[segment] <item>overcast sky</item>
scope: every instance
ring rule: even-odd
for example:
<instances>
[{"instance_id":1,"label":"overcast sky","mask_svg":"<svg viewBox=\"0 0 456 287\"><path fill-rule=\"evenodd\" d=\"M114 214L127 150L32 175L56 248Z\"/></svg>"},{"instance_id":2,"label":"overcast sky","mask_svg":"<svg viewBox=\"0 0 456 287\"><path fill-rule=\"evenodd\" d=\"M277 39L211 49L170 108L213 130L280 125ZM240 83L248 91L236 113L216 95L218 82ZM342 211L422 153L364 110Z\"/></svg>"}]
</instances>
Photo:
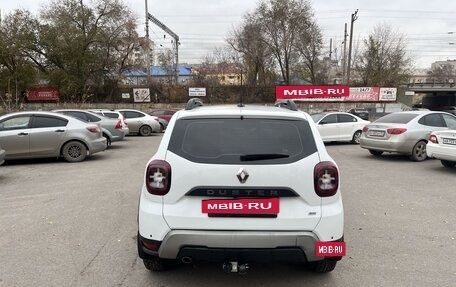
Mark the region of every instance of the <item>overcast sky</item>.
<instances>
[{"instance_id":1,"label":"overcast sky","mask_svg":"<svg viewBox=\"0 0 456 287\"><path fill-rule=\"evenodd\" d=\"M381 23L388 23L401 32L406 36L409 52L415 61L415 68L426 68L433 62L439 60L456 59L456 1L442 0L380 0L376 1L368 0L313 0L312 3L317 21L322 29L325 42L325 51L329 52L329 41L333 38L333 51L340 55L342 47L344 23L348 23L349 30L351 14L359 8L358 19L355 23L353 36L355 40L365 38L372 30L375 25ZM193 0L189 1L177 0L148 0L149 12L160 20L180 37L180 62L199 63L204 56L213 51L216 46L222 46L229 32L240 25L243 15L254 10L257 5L258 0L229 0L225 1L207 0ZM41 6L50 2L47 0L0 0L0 7L3 15L17 8L25 8L38 13ZM137 14L140 34L144 36L144 0L123 1ZM171 48L171 38L159 28L151 23L150 28L151 38L160 46Z\"/></svg>"}]
</instances>

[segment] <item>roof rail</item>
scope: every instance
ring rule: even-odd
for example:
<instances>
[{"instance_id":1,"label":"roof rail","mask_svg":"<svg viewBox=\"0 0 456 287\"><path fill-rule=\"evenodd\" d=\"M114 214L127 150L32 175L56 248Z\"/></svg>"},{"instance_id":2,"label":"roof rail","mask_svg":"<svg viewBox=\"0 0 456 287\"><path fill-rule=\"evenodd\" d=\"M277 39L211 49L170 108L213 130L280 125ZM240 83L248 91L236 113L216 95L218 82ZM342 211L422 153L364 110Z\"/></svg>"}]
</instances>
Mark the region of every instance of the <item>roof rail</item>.
<instances>
[{"instance_id":1,"label":"roof rail","mask_svg":"<svg viewBox=\"0 0 456 287\"><path fill-rule=\"evenodd\" d=\"M280 101L276 101L274 105L277 107L280 107L288 109L294 111L298 111L298 108L296 104L293 100L278 100Z\"/></svg>"},{"instance_id":2,"label":"roof rail","mask_svg":"<svg viewBox=\"0 0 456 287\"><path fill-rule=\"evenodd\" d=\"M203 102L198 98L193 98L189 100L186 105L185 110L191 110L197 107L203 106Z\"/></svg>"}]
</instances>

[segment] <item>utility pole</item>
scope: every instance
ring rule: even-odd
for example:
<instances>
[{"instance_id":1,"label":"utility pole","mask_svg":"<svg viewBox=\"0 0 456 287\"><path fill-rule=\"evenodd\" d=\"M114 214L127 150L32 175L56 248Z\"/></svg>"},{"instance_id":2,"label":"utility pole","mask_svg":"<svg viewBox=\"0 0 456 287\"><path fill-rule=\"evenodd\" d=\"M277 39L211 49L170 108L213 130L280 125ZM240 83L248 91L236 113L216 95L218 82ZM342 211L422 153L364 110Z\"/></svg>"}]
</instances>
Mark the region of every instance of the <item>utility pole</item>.
<instances>
[{"instance_id":1,"label":"utility pole","mask_svg":"<svg viewBox=\"0 0 456 287\"><path fill-rule=\"evenodd\" d=\"M332 45L332 38L330 38L330 46L329 59L330 63L332 59L332 50L333 52Z\"/></svg>"},{"instance_id":2,"label":"utility pole","mask_svg":"<svg viewBox=\"0 0 456 287\"><path fill-rule=\"evenodd\" d=\"M173 45L174 43L175 56L174 54L175 62L174 69L176 85L178 83L179 71L178 63L179 61L179 56L178 58L179 50L178 52L180 43L179 40L179 36L175 33L169 28L155 17L149 13L147 11L146 14L146 18L149 22L149 20L159 27L174 39Z\"/></svg>"},{"instance_id":3,"label":"utility pole","mask_svg":"<svg viewBox=\"0 0 456 287\"><path fill-rule=\"evenodd\" d=\"M151 47L149 46L151 42L150 39L149 33L148 12L148 0L145 0L145 24L146 36L147 44L146 49L147 47L146 56L146 64L147 80L148 86L150 83L150 71L151 65L150 52Z\"/></svg>"},{"instance_id":4,"label":"utility pole","mask_svg":"<svg viewBox=\"0 0 456 287\"><path fill-rule=\"evenodd\" d=\"M347 30L347 23L345 23L344 35L344 39L343 44L344 44L343 51L343 55L342 72L343 76L342 77L342 83L346 84L346 49L347 35L348 37Z\"/></svg>"},{"instance_id":5,"label":"utility pole","mask_svg":"<svg viewBox=\"0 0 456 287\"><path fill-rule=\"evenodd\" d=\"M352 14L351 15L351 22L350 35L349 50L348 59L347 78L347 83L345 84L349 85L350 83L350 79L351 61L352 46L353 34L353 30L354 22L358 19L357 12L358 14L358 9Z\"/></svg>"},{"instance_id":6,"label":"utility pole","mask_svg":"<svg viewBox=\"0 0 456 287\"><path fill-rule=\"evenodd\" d=\"M329 61L328 60L326 68L327 74L327 81L331 80L332 76L332 55L333 51L332 44L332 38L330 38L330 42Z\"/></svg>"}]
</instances>

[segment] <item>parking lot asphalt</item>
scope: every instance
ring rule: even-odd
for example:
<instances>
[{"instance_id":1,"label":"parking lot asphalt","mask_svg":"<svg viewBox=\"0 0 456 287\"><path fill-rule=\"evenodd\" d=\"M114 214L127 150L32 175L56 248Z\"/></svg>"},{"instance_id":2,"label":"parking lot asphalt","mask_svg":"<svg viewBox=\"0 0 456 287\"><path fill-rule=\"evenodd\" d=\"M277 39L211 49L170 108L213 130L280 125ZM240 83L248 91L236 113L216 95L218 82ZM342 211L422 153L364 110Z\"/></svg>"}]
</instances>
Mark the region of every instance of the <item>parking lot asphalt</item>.
<instances>
[{"instance_id":1,"label":"parking lot asphalt","mask_svg":"<svg viewBox=\"0 0 456 287\"><path fill-rule=\"evenodd\" d=\"M70 163L53 159L6 162L0 169L0 286L313 286L456 286L456 269L453 264L456 257L456 169L443 168L439 161L412 162L405 156L387 154L381 157L374 157L357 145L345 144L328 144L327 149L339 165L345 212L345 239L347 243L347 256L339 262L335 270L328 274L315 274L298 265L276 263L251 265L251 271L245 276L223 273L221 265L204 263L183 266L163 273L151 273L145 269L136 252L136 216L139 193L142 183L145 164L157 148L161 138L160 133L149 137L127 137L125 141L115 143L106 151L95 155L80 163Z\"/></svg>"}]
</instances>

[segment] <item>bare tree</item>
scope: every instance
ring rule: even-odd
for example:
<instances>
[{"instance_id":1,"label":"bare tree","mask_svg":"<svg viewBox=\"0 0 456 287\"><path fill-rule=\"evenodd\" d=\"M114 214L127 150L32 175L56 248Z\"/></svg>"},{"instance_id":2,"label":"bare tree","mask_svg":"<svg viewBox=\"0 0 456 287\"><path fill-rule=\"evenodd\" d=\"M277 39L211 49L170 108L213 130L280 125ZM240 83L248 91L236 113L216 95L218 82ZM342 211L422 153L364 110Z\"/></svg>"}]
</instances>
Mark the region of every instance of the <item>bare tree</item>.
<instances>
[{"instance_id":1,"label":"bare tree","mask_svg":"<svg viewBox=\"0 0 456 287\"><path fill-rule=\"evenodd\" d=\"M364 42L364 49L361 53L356 67L359 74L358 82L362 85L371 86L395 86L407 82L412 68L412 60L407 54L406 49L406 45L404 36L395 30L389 24L380 24L375 27L373 31Z\"/></svg>"},{"instance_id":2,"label":"bare tree","mask_svg":"<svg viewBox=\"0 0 456 287\"><path fill-rule=\"evenodd\" d=\"M300 34L304 33L312 26L313 20L313 14L311 6L309 2L305 0L264 0L256 10L254 16L261 28L261 32L263 36L264 43L268 46L275 58L279 67L282 77L285 83L290 83L290 73L293 67L293 64L297 62L297 58L296 47L298 43Z\"/></svg>"},{"instance_id":3,"label":"bare tree","mask_svg":"<svg viewBox=\"0 0 456 287\"><path fill-rule=\"evenodd\" d=\"M455 83L456 79L456 71L454 66L450 64L443 64L445 65L434 66L428 74L430 78L431 78L433 82L444 83Z\"/></svg>"},{"instance_id":4,"label":"bare tree","mask_svg":"<svg viewBox=\"0 0 456 287\"><path fill-rule=\"evenodd\" d=\"M311 22L306 30L301 31L298 36L299 40L296 45L298 54L301 58L302 56L302 61L305 67L304 73L310 80L312 84L317 84L317 73L322 70L324 68L323 62L319 60L323 43L322 36L320 29L316 23ZM324 69L326 71L328 69Z\"/></svg>"},{"instance_id":5,"label":"bare tree","mask_svg":"<svg viewBox=\"0 0 456 287\"><path fill-rule=\"evenodd\" d=\"M247 16L244 22L240 28L233 30L232 35L226 40L229 44L239 55L239 60L237 60L244 68L245 82L250 86L256 85L261 83L264 85L270 81L269 77L272 73L274 60L273 60L271 51L265 43L262 34L257 32L261 30L260 24L253 21L256 21L251 17Z\"/></svg>"}]
</instances>

